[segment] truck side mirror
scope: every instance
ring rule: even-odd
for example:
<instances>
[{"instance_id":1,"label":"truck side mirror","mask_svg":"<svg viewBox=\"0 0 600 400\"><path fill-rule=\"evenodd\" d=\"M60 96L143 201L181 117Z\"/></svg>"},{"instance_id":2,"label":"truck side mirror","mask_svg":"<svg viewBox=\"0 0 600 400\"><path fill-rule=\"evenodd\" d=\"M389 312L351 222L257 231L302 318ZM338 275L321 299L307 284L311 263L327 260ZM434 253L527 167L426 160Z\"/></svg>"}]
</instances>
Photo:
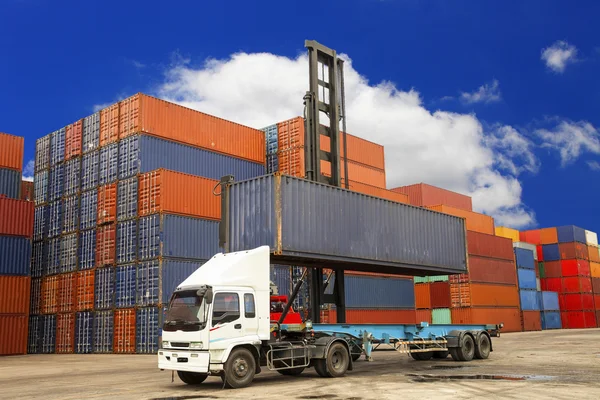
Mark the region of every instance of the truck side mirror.
<instances>
[{"instance_id":1,"label":"truck side mirror","mask_svg":"<svg viewBox=\"0 0 600 400\"><path fill-rule=\"evenodd\" d=\"M213 292L212 288L210 288L206 291L205 298L206 304L211 304L213 300Z\"/></svg>"}]
</instances>

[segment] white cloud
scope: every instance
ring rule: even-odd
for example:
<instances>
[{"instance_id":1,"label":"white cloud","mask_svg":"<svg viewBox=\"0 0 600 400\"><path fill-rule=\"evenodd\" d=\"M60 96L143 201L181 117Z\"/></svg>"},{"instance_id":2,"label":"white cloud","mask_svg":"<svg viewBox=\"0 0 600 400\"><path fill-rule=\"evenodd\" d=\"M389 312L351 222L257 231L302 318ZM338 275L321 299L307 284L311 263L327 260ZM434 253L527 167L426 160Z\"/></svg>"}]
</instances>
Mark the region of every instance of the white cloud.
<instances>
[{"instance_id":1,"label":"white cloud","mask_svg":"<svg viewBox=\"0 0 600 400\"><path fill-rule=\"evenodd\" d=\"M481 86L475 91L470 93L464 92L461 93L461 100L468 104L479 103L486 103L497 102L501 100L501 93L499 89L499 84L498 80L494 80L490 83L487 83Z\"/></svg>"},{"instance_id":2,"label":"white cloud","mask_svg":"<svg viewBox=\"0 0 600 400\"><path fill-rule=\"evenodd\" d=\"M136 60L131 60L131 63L134 67L138 69L142 69L146 67L146 64L140 62Z\"/></svg>"},{"instance_id":3,"label":"white cloud","mask_svg":"<svg viewBox=\"0 0 600 400\"><path fill-rule=\"evenodd\" d=\"M99 111L112 105L123 100L128 97L128 96L124 94L120 94L120 95L116 97L116 99L110 102L103 103L92 105L92 109L94 113Z\"/></svg>"},{"instance_id":4,"label":"white cloud","mask_svg":"<svg viewBox=\"0 0 600 400\"><path fill-rule=\"evenodd\" d=\"M587 163L590 169L594 171L600 171L600 163L596 161L588 161Z\"/></svg>"},{"instance_id":5,"label":"white cloud","mask_svg":"<svg viewBox=\"0 0 600 400\"><path fill-rule=\"evenodd\" d=\"M26 175L22 176L22 180L25 181L33 182L34 181L34 177L32 176L24 176Z\"/></svg>"},{"instance_id":6,"label":"white cloud","mask_svg":"<svg viewBox=\"0 0 600 400\"><path fill-rule=\"evenodd\" d=\"M589 152L595 154L600 154L600 133L591 123L584 121L575 122L569 121L561 121L551 130L543 129L539 129L535 132L538 137L544 141L542 146L556 151L559 153L561 160L561 165L565 166L575 161L582 153Z\"/></svg>"},{"instance_id":7,"label":"white cloud","mask_svg":"<svg viewBox=\"0 0 600 400\"><path fill-rule=\"evenodd\" d=\"M348 132L384 145L388 188L419 182L425 182L473 196L476 210L495 216L514 227L520 227L533 223L535 216L521 205L521 187L517 178L522 171L537 171L537 161L530 151L529 143L514 128L498 126L487 131L474 115L440 111L432 112L425 108L417 91L400 91L390 82L370 83L353 68L351 60L346 58L345 73ZM266 53L249 54L238 53L225 60L209 60L200 67L191 67L186 61L175 65L168 71L165 82L156 89L158 96L204 112L259 128L303 114L302 98L308 86L308 63L305 54L293 59Z\"/></svg>"},{"instance_id":8,"label":"white cloud","mask_svg":"<svg viewBox=\"0 0 600 400\"><path fill-rule=\"evenodd\" d=\"M23 173L22 180L27 181L33 181L34 179L35 165L35 161L34 159L30 159L27 163L23 169Z\"/></svg>"},{"instance_id":9,"label":"white cloud","mask_svg":"<svg viewBox=\"0 0 600 400\"><path fill-rule=\"evenodd\" d=\"M577 61L577 48L565 41L557 41L552 45L542 50L541 58L546 64L546 66L555 72L559 73L563 73L567 65Z\"/></svg>"}]
</instances>

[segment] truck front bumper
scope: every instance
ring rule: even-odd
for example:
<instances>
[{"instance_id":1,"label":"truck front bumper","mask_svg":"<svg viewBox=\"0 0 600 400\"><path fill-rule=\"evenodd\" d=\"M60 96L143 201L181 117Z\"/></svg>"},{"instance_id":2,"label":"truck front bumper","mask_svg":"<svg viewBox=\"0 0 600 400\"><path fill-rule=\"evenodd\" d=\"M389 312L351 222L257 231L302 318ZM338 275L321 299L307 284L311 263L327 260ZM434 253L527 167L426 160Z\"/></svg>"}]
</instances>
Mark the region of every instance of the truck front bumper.
<instances>
[{"instance_id":1,"label":"truck front bumper","mask_svg":"<svg viewBox=\"0 0 600 400\"><path fill-rule=\"evenodd\" d=\"M158 367L162 370L167 370L186 371L200 373L208 373L210 364L210 355L208 351L187 351L160 349L158 352Z\"/></svg>"}]
</instances>

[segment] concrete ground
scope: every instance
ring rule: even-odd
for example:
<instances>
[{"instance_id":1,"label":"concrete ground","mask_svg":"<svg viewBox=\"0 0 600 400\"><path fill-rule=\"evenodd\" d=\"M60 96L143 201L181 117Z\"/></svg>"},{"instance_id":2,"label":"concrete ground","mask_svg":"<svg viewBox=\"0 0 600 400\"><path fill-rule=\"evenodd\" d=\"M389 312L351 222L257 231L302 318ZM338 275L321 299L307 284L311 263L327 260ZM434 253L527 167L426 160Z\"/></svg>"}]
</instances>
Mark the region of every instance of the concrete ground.
<instances>
[{"instance_id":1,"label":"concrete ground","mask_svg":"<svg viewBox=\"0 0 600 400\"><path fill-rule=\"evenodd\" d=\"M374 353L375 362L358 361L346 377L337 379L319 378L312 368L298 377L286 377L267 371L257 376L252 386L238 390L223 390L220 377L211 377L197 387L186 386L176 377L171 383L171 372L157 370L156 356L134 355L39 355L0 357L0 399L7 399L188 399L327 399L336 400L389 399L461 399L484 398L519 399L600 399L600 329L588 330L568 330L507 334L493 340L494 350L489 359L461 363L448 360L418 362L393 351L378 351Z\"/></svg>"}]
</instances>

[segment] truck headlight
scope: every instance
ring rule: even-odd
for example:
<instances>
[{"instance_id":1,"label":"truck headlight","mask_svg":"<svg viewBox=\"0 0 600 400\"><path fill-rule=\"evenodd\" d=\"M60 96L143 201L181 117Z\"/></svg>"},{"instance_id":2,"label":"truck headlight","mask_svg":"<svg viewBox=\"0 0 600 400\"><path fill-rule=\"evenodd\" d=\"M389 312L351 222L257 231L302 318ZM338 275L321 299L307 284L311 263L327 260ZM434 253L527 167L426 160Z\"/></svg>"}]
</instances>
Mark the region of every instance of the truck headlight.
<instances>
[{"instance_id":1,"label":"truck headlight","mask_svg":"<svg viewBox=\"0 0 600 400\"><path fill-rule=\"evenodd\" d=\"M203 343L201 342L190 342L189 347L191 349L202 349L203 345Z\"/></svg>"},{"instance_id":2,"label":"truck headlight","mask_svg":"<svg viewBox=\"0 0 600 400\"><path fill-rule=\"evenodd\" d=\"M162 347L165 348L169 347L169 342L167 341L163 341L162 343Z\"/></svg>"}]
</instances>

